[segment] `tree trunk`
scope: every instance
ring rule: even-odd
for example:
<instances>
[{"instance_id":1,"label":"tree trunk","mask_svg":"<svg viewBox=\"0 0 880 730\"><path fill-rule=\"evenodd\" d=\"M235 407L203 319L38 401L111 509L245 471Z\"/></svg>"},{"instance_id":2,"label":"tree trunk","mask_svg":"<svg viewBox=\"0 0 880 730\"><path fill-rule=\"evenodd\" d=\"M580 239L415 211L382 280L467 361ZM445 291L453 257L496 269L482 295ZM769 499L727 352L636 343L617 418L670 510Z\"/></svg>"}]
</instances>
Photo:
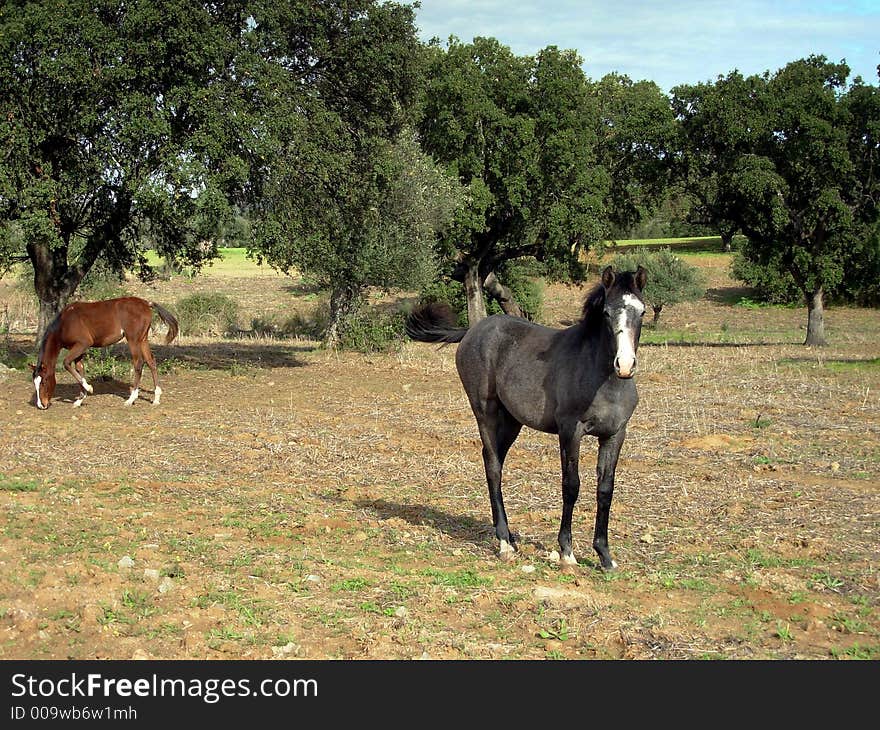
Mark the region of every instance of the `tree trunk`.
<instances>
[{"instance_id":1,"label":"tree trunk","mask_svg":"<svg viewBox=\"0 0 880 730\"><path fill-rule=\"evenodd\" d=\"M464 283L467 302L469 327L473 327L478 322L485 318L487 314L482 291L482 283L477 262L468 262L464 274Z\"/></svg>"},{"instance_id":2,"label":"tree trunk","mask_svg":"<svg viewBox=\"0 0 880 730\"><path fill-rule=\"evenodd\" d=\"M827 341L825 337L824 320L823 287L819 286L812 292L807 295L808 317L807 332L806 339L804 343L807 346L823 346L827 345Z\"/></svg>"},{"instance_id":3,"label":"tree trunk","mask_svg":"<svg viewBox=\"0 0 880 730\"><path fill-rule=\"evenodd\" d=\"M509 315L522 318L526 318L525 314L515 299L510 289L501 283L497 278L494 272L490 272L483 283L485 289L499 304L504 312Z\"/></svg>"},{"instance_id":4,"label":"tree trunk","mask_svg":"<svg viewBox=\"0 0 880 730\"><path fill-rule=\"evenodd\" d=\"M27 250L34 269L34 288L39 304L38 321L35 344L40 345L47 327L64 307L75 289L75 285L71 287L70 283L72 279L67 264L67 248L63 247L52 250L47 245L27 244Z\"/></svg>"},{"instance_id":5,"label":"tree trunk","mask_svg":"<svg viewBox=\"0 0 880 730\"><path fill-rule=\"evenodd\" d=\"M332 348L338 347L341 341L345 325L358 309L360 304L360 290L353 284L343 284L333 289L330 300L330 321L324 336L325 345Z\"/></svg>"},{"instance_id":6,"label":"tree trunk","mask_svg":"<svg viewBox=\"0 0 880 730\"><path fill-rule=\"evenodd\" d=\"M736 231L723 231L722 229L721 234L722 248L725 253L730 253L732 250L732 241Z\"/></svg>"}]
</instances>

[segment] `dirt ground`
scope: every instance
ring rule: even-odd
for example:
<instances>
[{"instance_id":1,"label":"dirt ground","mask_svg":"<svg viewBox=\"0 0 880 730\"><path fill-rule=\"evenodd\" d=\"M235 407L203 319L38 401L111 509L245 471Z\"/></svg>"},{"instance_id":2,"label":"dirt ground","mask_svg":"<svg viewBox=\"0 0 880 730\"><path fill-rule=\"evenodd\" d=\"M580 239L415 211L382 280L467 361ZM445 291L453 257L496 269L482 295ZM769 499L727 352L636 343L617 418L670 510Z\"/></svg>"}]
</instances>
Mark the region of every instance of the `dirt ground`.
<instances>
[{"instance_id":1,"label":"dirt ground","mask_svg":"<svg viewBox=\"0 0 880 730\"><path fill-rule=\"evenodd\" d=\"M524 430L505 466L505 501L520 551L512 564L497 560L476 428L454 369L454 348L407 342L390 354L327 353L306 340L187 338L153 348L163 366L161 404L153 407L148 373L135 406L124 407L127 383L101 379L80 409L70 407L76 393L71 377L62 372L52 408L36 410L28 371L0 368L0 659L296 659L876 659L880 654L880 529L880 311L831 307L826 315L831 346L819 350L802 347L804 310L734 307L717 287L703 300L663 312L670 341L644 336L637 379L640 397L619 465L608 539L620 570L603 575L592 550L595 450L592 439L582 448L582 488L573 527L578 568L564 571L553 559L561 505L556 437ZM254 314L308 305L283 276L172 281L131 288L168 306L194 288L230 293ZM584 291L558 286L547 289L545 322L560 327L576 317ZM33 352L32 334L5 335L6 352Z\"/></svg>"}]
</instances>

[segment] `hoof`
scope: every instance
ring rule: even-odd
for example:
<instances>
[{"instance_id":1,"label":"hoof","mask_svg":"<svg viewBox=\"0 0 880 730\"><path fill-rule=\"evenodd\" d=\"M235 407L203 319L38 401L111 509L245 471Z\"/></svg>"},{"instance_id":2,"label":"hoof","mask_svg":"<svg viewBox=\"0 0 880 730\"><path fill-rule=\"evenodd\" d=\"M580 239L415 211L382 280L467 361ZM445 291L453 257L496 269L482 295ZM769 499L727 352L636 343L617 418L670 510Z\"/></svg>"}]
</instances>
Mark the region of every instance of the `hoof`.
<instances>
[{"instance_id":1,"label":"hoof","mask_svg":"<svg viewBox=\"0 0 880 730\"><path fill-rule=\"evenodd\" d=\"M82 404L83 400L82 398L75 400L72 407L76 408L81 406Z\"/></svg>"},{"instance_id":2,"label":"hoof","mask_svg":"<svg viewBox=\"0 0 880 730\"><path fill-rule=\"evenodd\" d=\"M500 544L499 553L499 558L505 562L511 562L515 560L516 551L512 544L502 540Z\"/></svg>"},{"instance_id":3,"label":"hoof","mask_svg":"<svg viewBox=\"0 0 880 730\"><path fill-rule=\"evenodd\" d=\"M606 566L607 565L600 564L601 570L606 573L611 573L617 571L618 567L617 562L612 559L610 565Z\"/></svg>"},{"instance_id":4,"label":"hoof","mask_svg":"<svg viewBox=\"0 0 880 730\"><path fill-rule=\"evenodd\" d=\"M92 386L88 383L84 381L83 380L82 386L85 391L91 395L94 391L93 386Z\"/></svg>"}]
</instances>

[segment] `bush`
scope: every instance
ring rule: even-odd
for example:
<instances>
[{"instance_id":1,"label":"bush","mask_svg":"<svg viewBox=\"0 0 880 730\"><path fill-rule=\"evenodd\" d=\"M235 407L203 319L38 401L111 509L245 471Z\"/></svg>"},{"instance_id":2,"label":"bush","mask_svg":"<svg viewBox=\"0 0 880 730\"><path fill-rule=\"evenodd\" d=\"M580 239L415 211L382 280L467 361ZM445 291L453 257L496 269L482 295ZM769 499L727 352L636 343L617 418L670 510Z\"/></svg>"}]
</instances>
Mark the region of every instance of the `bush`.
<instances>
[{"instance_id":1,"label":"bush","mask_svg":"<svg viewBox=\"0 0 880 730\"><path fill-rule=\"evenodd\" d=\"M211 294L195 294L178 300L176 304L176 311L180 326L180 332L185 335L222 335L235 334L237 330L238 305L235 301L223 294L215 293Z\"/></svg>"},{"instance_id":2,"label":"bush","mask_svg":"<svg viewBox=\"0 0 880 730\"><path fill-rule=\"evenodd\" d=\"M255 335L290 339L299 337L316 340L320 340L328 325L329 319L329 305L326 299L318 304L309 316L296 312L282 320L272 316L263 316L252 319L251 327Z\"/></svg>"},{"instance_id":3,"label":"bush","mask_svg":"<svg viewBox=\"0 0 880 730\"><path fill-rule=\"evenodd\" d=\"M654 310L654 324L659 320L661 310L664 306L698 299L705 294L705 285L702 274L699 270L683 261L680 257L674 255L668 247L656 251L640 250L630 254L622 254L615 257L612 264L616 271L636 270L639 265L643 266L648 272L647 282L643 294L645 300Z\"/></svg>"},{"instance_id":4,"label":"bush","mask_svg":"<svg viewBox=\"0 0 880 730\"><path fill-rule=\"evenodd\" d=\"M790 274L784 271L780 264L766 265L756 263L751 261L740 252L735 252L730 267L731 277L744 283L756 290L756 295L760 301L767 303L790 304L803 301L803 295L798 288Z\"/></svg>"},{"instance_id":5,"label":"bush","mask_svg":"<svg viewBox=\"0 0 880 730\"><path fill-rule=\"evenodd\" d=\"M401 311L390 312L368 307L364 307L347 320L341 334L340 345L342 349L364 352L387 352L399 350L402 344L406 314Z\"/></svg>"}]
</instances>

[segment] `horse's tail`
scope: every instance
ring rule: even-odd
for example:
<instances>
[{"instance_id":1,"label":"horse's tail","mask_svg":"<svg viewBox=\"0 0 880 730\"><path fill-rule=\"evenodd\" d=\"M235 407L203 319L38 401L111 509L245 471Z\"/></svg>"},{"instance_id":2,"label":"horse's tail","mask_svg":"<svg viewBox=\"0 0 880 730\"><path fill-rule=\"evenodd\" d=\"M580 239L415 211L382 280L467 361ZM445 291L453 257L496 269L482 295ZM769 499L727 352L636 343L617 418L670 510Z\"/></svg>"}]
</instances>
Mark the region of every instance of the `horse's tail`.
<instances>
[{"instance_id":1,"label":"horse's tail","mask_svg":"<svg viewBox=\"0 0 880 730\"><path fill-rule=\"evenodd\" d=\"M408 337L414 340L424 342L435 342L456 343L461 341L467 332L467 328L455 327L455 314L448 304L441 302L432 302L418 306L406 318L405 330Z\"/></svg>"},{"instance_id":2,"label":"horse's tail","mask_svg":"<svg viewBox=\"0 0 880 730\"><path fill-rule=\"evenodd\" d=\"M179 332L179 323L175 316L169 311L160 305L154 302L149 302L151 308L153 308L168 328L168 332L165 341L166 345L171 343L177 336Z\"/></svg>"}]
</instances>

